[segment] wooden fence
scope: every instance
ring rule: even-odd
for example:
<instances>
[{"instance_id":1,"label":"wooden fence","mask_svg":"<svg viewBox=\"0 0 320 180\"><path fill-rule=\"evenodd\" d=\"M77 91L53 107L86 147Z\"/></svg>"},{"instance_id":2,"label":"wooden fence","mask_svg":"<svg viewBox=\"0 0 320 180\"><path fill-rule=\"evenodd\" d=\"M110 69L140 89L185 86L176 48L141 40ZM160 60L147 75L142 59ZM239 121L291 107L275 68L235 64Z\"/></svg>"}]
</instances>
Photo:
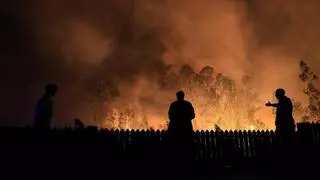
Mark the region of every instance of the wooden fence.
<instances>
[{"instance_id":1,"label":"wooden fence","mask_svg":"<svg viewBox=\"0 0 320 180\"><path fill-rule=\"evenodd\" d=\"M64 148L71 144L77 146L75 149L79 150L79 144L86 145L81 147L90 147L91 154L100 158L104 157L107 159L113 158L118 160L129 154L135 159L135 156L144 157L148 159L155 157L162 151L166 143L166 131L142 130L116 130L98 129L95 127L88 127L82 130L68 128L52 130L47 137L43 139L42 143L53 144ZM195 131L194 136L195 152L194 157L197 162L205 162L210 164L214 164L218 166L234 166L237 164L241 166L262 159L267 160L273 152L278 143L277 137L273 131ZM38 140L35 139L34 132L31 128L2 128L0 131L0 139L7 149L6 153L12 153L15 151L30 151L35 144L39 144ZM307 151L305 147L311 147L315 153L319 150L320 140L320 124L314 123L302 123L297 126L297 132L294 138L296 145L293 151L311 155L311 151ZM62 152L67 155L66 150L54 149L53 152Z\"/></svg>"}]
</instances>

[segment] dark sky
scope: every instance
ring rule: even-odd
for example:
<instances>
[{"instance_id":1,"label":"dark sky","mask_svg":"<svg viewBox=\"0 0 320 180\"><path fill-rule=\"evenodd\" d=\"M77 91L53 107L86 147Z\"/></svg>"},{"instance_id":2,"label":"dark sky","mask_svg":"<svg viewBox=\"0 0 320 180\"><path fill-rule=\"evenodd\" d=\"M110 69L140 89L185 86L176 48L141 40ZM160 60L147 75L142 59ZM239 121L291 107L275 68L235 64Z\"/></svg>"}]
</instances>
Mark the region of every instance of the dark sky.
<instances>
[{"instance_id":1,"label":"dark sky","mask_svg":"<svg viewBox=\"0 0 320 180\"><path fill-rule=\"evenodd\" d=\"M36 21L34 21L35 16L41 17L41 14L35 14L37 11L33 11L36 1L7 1L1 1L0 8L0 19L2 26L0 33L0 48L1 68L0 75L2 84L1 89L1 106L2 112L0 113L1 125L20 125L25 124L32 119L30 111L33 111L33 106L35 102L34 96L32 96L31 90L33 86L38 85L44 87L45 82L58 81L62 86L64 82L72 81L72 72L68 73L62 62L51 55L43 55L39 46L39 42L36 33L38 33ZM38 93L43 93L43 88L34 91Z\"/></svg>"},{"instance_id":2,"label":"dark sky","mask_svg":"<svg viewBox=\"0 0 320 180\"><path fill-rule=\"evenodd\" d=\"M0 8L0 19L2 26L0 36L0 47L1 67L0 76L2 84L1 89L1 107L2 111L0 115L2 124L7 124L11 122L17 122L17 114L26 115L26 111L24 110L27 104L29 95L26 90L31 82L36 81L36 76L40 74L39 70L39 66L36 61L30 60L35 58L33 45L30 41L33 39L28 29L28 23L24 16L23 8L24 1L19 2L17 1L1 1Z\"/></svg>"}]
</instances>

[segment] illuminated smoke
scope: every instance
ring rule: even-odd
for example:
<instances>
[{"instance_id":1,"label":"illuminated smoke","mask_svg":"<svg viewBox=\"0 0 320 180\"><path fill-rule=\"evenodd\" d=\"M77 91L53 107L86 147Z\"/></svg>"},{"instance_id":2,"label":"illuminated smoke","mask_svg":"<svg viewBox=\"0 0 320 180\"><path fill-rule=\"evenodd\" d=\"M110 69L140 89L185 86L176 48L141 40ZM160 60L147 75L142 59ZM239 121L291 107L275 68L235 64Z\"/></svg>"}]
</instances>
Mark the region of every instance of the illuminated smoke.
<instances>
[{"instance_id":1,"label":"illuminated smoke","mask_svg":"<svg viewBox=\"0 0 320 180\"><path fill-rule=\"evenodd\" d=\"M233 1L186 0L182 1L148 0L116 0L110 1L94 0L90 1L34 0L27 3L1 3L1 13L6 21L6 28L0 36L6 39L1 42L6 49L1 58L7 63L3 62L1 74L4 83L2 107L13 111L1 115L2 119L8 119L3 124L28 124L31 120L32 107L44 84L48 82L56 82L61 86L60 91L56 99L54 124L61 125L71 122L74 117L78 117L88 123L94 123L91 106L92 98L86 87L88 79L101 77L115 83L120 92L120 97L114 101L115 107L132 100L134 106L140 106L144 103L148 104L147 113L153 116L166 116L168 105L174 98L174 91L166 93L165 97L152 96L157 92L156 81L168 64L173 64L177 70L184 64L189 64L197 71L207 65L213 66L215 70L240 82L242 75L249 74L254 76L254 85L259 94L258 99L262 105L273 98L272 93L277 87L284 87L293 99L304 102L305 100L298 77L298 64L300 57L304 57L318 75L320 66L317 40L319 35L317 1L304 2L296 0L278 1L274 0L266 2L261 0ZM259 115L270 128L274 125L271 109L263 108ZM12 93L13 99L6 97L8 93ZM103 117L102 110L95 115Z\"/></svg>"}]
</instances>

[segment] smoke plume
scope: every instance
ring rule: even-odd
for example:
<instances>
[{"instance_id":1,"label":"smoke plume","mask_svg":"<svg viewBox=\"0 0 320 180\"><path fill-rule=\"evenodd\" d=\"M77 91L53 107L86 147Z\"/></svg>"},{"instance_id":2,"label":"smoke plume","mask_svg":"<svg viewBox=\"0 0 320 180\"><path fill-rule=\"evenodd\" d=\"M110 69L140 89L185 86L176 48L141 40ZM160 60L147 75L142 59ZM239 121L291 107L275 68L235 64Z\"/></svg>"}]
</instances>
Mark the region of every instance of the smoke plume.
<instances>
[{"instance_id":1,"label":"smoke plume","mask_svg":"<svg viewBox=\"0 0 320 180\"><path fill-rule=\"evenodd\" d=\"M215 71L220 72L238 81L245 74L253 75L255 88L259 91L259 99L263 105L263 101L272 100L274 90L279 87L285 88L289 96L298 101L306 101L302 91L298 76L300 58L304 58L311 66L314 72L319 74L320 68L318 45L319 27L319 1L285 0L281 1L271 0L267 2L260 0L227 1L187 0L182 1L156 0L112 0L108 1L98 0L49 0L11 1L0 2L0 17L3 27L0 33L1 83L1 125L20 125L31 124L34 104L43 91L44 85L49 82L57 83L60 88L55 101L55 110L54 125L69 124L71 119L78 117L88 123L94 123L91 104L92 100L87 85L88 80L102 77L113 83L119 91L119 96L113 105L118 106L128 102L139 102L134 106L139 106L144 103L148 104L150 116L165 116L169 103L174 100L174 92L168 92L166 97L157 97L156 81L170 64L177 68L187 63L197 70L207 65L214 67ZM260 115L268 126L273 126L273 117L270 109L263 109Z\"/></svg>"}]
</instances>

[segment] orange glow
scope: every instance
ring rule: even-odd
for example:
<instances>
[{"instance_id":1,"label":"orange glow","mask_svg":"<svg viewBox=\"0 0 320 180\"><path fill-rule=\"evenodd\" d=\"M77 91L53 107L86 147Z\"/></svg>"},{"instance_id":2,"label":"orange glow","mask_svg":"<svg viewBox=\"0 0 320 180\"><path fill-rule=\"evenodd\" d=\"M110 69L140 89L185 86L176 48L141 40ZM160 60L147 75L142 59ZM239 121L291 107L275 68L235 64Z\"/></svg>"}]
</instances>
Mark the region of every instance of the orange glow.
<instances>
[{"instance_id":1,"label":"orange glow","mask_svg":"<svg viewBox=\"0 0 320 180\"><path fill-rule=\"evenodd\" d=\"M169 104L175 99L174 93L181 88L186 91L186 99L193 103L196 113L196 117L193 123L195 129L213 129L216 124L223 129L253 129L274 129L274 115L271 109L263 106L268 101L275 101L272 92L278 87L284 88L290 98L307 106L308 100L302 91L303 87L298 77L300 56L304 56L316 73L320 71L320 54L318 48L320 32L318 21L320 1L307 1L277 0L263 1L208 0L173 0L169 1L141 0L132 0L128 1L116 0L102 1L98 0L88 1L39 0L20 14L28 16L22 18L31 22L24 22L30 31L30 41L36 49L29 52L37 52L34 64L40 67L47 63L47 68L54 71L41 70L40 79L34 81L39 90L46 81L53 81L62 87L56 99L59 117L55 115L57 123L63 125L75 116L85 120L85 124L93 124L103 127L136 129L143 128L164 129L168 123L167 113ZM168 90L161 90L157 82L167 65L172 65L176 70L186 64L190 65L197 73L203 66L211 66L216 71L234 80L236 88L234 102L230 102L228 92L222 92L223 97L216 102L203 95L206 89L200 88L175 87ZM108 80L114 83L120 94L114 101L107 103L108 107L102 107L101 100L93 96L86 84L90 78ZM253 99L248 99L241 84L241 79L246 73L253 77L252 87L258 96ZM133 118L121 113L130 108L135 113ZM89 107L94 100L96 112L92 113ZM248 117L248 111L255 111L254 117ZM300 121L300 114L296 114L296 121ZM65 103L70 104L66 110ZM76 101L70 100L72 95ZM105 114L97 111L106 111Z\"/></svg>"}]
</instances>

